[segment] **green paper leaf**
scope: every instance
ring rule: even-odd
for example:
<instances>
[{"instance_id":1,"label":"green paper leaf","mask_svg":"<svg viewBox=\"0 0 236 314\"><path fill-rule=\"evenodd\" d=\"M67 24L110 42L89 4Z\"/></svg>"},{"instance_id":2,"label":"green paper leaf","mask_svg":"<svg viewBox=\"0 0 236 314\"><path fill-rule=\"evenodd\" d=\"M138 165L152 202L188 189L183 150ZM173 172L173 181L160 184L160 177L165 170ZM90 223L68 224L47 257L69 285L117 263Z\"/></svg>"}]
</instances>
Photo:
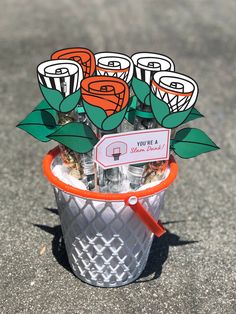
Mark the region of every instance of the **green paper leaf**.
<instances>
[{"instance_id":1,"label":"green paper leaf","mask_svg":"<svg viewBox=\"0 0 236 314\"><path fill-rule=\"evenodd\" d=\"M189 108L189 109L183 111L175 112L171 113L165 117L162 121L162 126L166 128L170 128L171 129L177 127L182 124L186 120L190 113L192 109L193 108Z\"/></svg>"},{"instance_id":2,"label":"green paper leaf","mask_svg":"<svg viewBox=\"0 0 236 314\"><path fill-rule=\"evenodd\" d=\"M192 107L192 109L186 120L183 122L186 123L193 120L194 120L205 116L201 114L196 108Z\"/></svg>"},{"instance_id":3,"label":"green paper leaf","mask_svg":"<svg viewBox=\"0 0 236 314\"><path fill-rule=\"evenodd\" d=\"M60 104L59 107L59 111L63 113L66 113L71 111L76 107L79 102L81 96L81 92L80 89L78 90L72 94L71 94L64 99Z\"/></svg>"},{"instance_id":4,"label":"green paper leaf","mask_svg":"<svg viewBox=\"0 0 236 314\"><path fill-rule=\"evenodd\" d=\"M150 105L149 96L151 92L150 86L145 82L134 77L133 76L132 83L132 87L135 94L141 103L145 103L146 105Z\"/></svg>"},{"instance_id":5,"label":"green paper leaf","mask_svg":"<svg viewBox=\"0 0 236 314\"><path fill-rule=\"evenodd\" d=\"M103 121L107 118L106 112L101 108L96 106L90 105L90 104L83 100L83 103L85 111L87 115L93 124L100 129L102 128L102 125Z\"/></svg>"},{"instance_id":6,"label":"green paper leaf","mask_svg":"<svg viewBox=\"0 0 236 314\"><path fill-rule=\"evenodd\" d=\"M40 84L39 83L41 91L45 99L52 108L58 111L60 111L60 105L64 98L63 97L61 93L57 90L48 88Z\"/></svg>"},{"instance_id":7,"label":"green paper leaf","mask_svg":"<svg viewBox=\"0 0 236 314\"><path fill-rule=\"evenodd\" d=\"M105 132L106 131L112 130L118 127L121 123L125 117L125 115L127 111L127 105L124 109L118 112L107 117L102 124L102 128Z\"/></svg>"},{"instance_id":8,"label":"green paper leaf","mask_svg":"<svg viewBox=\"0 0 236 314\"><path fill-rule=\"evenodd\" d=\"M127 107L128 107L125 117L128 122L133 125L135 120L136 114L136 109L138 100L136 96L134 95L130 98L129 103Z\"/></svg>"},{"instance_id":9,"label":"green paper leaf","mask_svg":"<svg viewBox=\"0 0 236 314\"><path fill-rule=\"evenodd\" d=\"M169 129L175 128L182 124L198 118L202 117L201 113L196 109L194 108L190 108L186 110L177 112L172 112L171 114L169 107L167 103L161 100L152 93L151 94L150 98L151 100L151 105L153 113L158 123L162 126L166 128L171 128Z\"/></svg>"},{"instance_id":10,"label":"green paper leaf","mask_svg":"<svg viewBox=\"0 0 236 314\"><path fill-rule=\"evenodd\" d=\"M154 115L158 123L162 126L164 125L162 123L165 117L170 114L169 106L165 102L161 100L152 93L151 94L150 99L151 103L151 107Z\"/></svg>"},{"instance_id":11,"label":"green paper leaf","mask_svg":"<svg viewBox=\"0 0 236 314\"><path fill-rule=\"evenodd\" d=\"M65 113L72 111L77 105L78 104L81 97L81 93L80 89L75 92L64 98L62 94L57 90L48 88L40 84L40 88L43 95L45 99L52 108L60 112Z\"/></svg>"},{"instance_id":12,"label":"green paper leaf","mask_svg":"<svg viewBox=\"0 0 236 314\"><path fill-rule=\"evenodd\" d=\"M42 142L46 142L50 140L47 136L56 131L56 122L54 118L50 113L45 110L35 110L26 116L26 118L17 125L17 127L23 130ZM42 104L39 105L43 106Z\"/></svg>"},{"instance_id":13,"label":"green paper leaf","mask_svg":"<svg viewBox=\"0 0 236 314\"><path fill-rule=\"evenodd\" d=\"M205 153L219 149L219 148L204 132L199 129L193 128L186 128L177 132L173 141L172 142L172 148L177 155L182 158L192 158L197 156L203 153Z\"/></svg>"},{"instance_id":14,"label":"green paper leaf","mask_svg":"<svg viewBox=\"0 0 236 314\"><path fill-rule=\"evenodd\" d=\"M39 104L33 111L40 110L44 110L51 114L57 123L58 120L58 116L57 111L52 108L46 101L47 100L42 100Z\"/></svg>"},{"instance_id":15,"label":"green paper leaf","mask_svg":"<svg viewBox=\"0 0 236 314\"><path fill-rule=\"evenodd\" d=\"M49 135L49 138L54 140L66 146L76 152L81 153L86 153L92 150L95 145L98 141L97 137L96 136L89 126L80 122L72 122L64 125L59 128L53 134Z\"/></svg>"}]
</instances>

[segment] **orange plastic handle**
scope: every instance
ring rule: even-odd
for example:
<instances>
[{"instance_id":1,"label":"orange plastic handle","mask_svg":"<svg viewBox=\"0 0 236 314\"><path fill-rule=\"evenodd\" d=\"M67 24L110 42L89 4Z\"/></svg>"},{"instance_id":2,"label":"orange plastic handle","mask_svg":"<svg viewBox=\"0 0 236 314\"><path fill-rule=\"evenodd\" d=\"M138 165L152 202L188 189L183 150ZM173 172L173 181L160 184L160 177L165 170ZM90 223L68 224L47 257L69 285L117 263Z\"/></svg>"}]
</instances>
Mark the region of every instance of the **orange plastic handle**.
<instances>
[{"instance_id":1,"label":"orange plastic handle","mask_svg":"<svg viewBox=\"0 0 236 314\"><path fill-rule=\"evenodd\" d=\"M160 222L155 220L148 211L146 211L144 207L141 205L136 196L132 196L125 200L125 204L131 207L131 208L138 216L147 227L158 237L162 236L166 231L165 229Z\"/></svg>"}]
</instances>

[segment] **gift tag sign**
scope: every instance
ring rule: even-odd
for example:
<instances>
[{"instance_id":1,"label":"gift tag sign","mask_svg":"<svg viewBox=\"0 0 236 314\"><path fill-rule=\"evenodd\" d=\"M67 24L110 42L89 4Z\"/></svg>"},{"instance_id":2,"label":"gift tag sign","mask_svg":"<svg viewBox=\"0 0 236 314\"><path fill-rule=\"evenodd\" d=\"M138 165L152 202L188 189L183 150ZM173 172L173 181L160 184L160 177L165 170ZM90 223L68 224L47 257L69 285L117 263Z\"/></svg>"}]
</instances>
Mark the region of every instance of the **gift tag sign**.
<instances>
[{"instance_id":1,"label":"gift tag sign","mask_svg":"<svg viewBox=\"0 0 236 314\"><path fill-rule=\"evenodd\" d=\"M105 169L127 164L135 164L148 162L152 161L163 160L168 160L169 158L170 135L171 129L159 128L157 129L145 130L122 133L116 134L106 135L102 137L100 141L96 144L95 149L95 154L94 158L96 163L97 163Z\"/></svg>"}]
</instances>

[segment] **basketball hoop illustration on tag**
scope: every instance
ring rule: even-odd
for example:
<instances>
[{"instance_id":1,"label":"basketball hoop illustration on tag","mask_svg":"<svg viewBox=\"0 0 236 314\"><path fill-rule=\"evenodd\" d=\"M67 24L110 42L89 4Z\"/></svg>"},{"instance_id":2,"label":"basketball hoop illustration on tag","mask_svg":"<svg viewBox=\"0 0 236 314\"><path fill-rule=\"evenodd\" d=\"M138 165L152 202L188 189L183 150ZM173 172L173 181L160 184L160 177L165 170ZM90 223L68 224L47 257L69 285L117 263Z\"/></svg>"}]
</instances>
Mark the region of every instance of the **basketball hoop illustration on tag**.
<instances>
[{"instance_id":1,"label":"basketball hoop illustration on tag","mask_svg":"<svg viewBox=\"0 0 236 314\"><path fill-rule=\"evenodd\" d=\"M111 157L113 157L115 162L116 161L119 160L120 156L126 154L127 152L127 144L123 142L119 141L112 143L111 144L107 146L106 151L106 156Z\"/></svg>"}]
</instances>

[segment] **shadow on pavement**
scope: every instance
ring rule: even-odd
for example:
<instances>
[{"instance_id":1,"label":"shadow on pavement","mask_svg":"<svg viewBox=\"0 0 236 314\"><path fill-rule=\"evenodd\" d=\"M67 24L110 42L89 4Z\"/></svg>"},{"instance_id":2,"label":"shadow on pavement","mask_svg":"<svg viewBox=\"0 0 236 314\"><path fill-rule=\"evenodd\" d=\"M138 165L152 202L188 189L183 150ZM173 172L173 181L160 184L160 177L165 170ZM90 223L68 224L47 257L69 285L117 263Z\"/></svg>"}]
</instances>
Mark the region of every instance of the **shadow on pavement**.
<instances>
[{"instance_id":1,"label":"shadow on pavement","mask_svg":"<svg viewBox=\"0 0 236 314\"><path fill-rule=\"evenodd\" d=\"M61 226L59 225L52 227L45 225L35 224L33 225L48 233L52 235L53 235L52 246L52 252L58 263L62 266L68 271L72 273L73 273L69 263L67 255L63 237L62 234Z\"/></svg>"},{"instance_id":2,"label":"shadow on pavement","mask_svg":"<svg viewBox=\"0 0 236 314\"><path fill-rule=\"evenodd\" d=\"M153 280L159 278L162 272L162 268L164 264L168 257L169 251L169 247L174 246L181 246L196 243L199 241L194 241L180 240L180 237L166 229L166 233L160 238L154 237L154 239L150 251L147 263L145 268L143 272L140 277L136 281L136 283L139 283ZM163 226L171 223L177 223L185 221L173 221L169 222L162 222Z\"/></svg>"},{"instance_id":3,"label":"shadow on pavement","mask_svg":"<svg viewBox=\"0 0 236 314\"><path fill-rule=\"evenodd\" d=\"M181 246L196 243L199 241L194 241L180 240L179 236L170 232L170 231L166 229L166 233L160 238L154 237L149 256L146 266L143 272L139 278L134 283L139 283L153 280L159 278L162 272L162 267L168 257L169 251L169 246ZM45 225L37 224L33 224L33 225L50 234L53 235L52 246L52 252L58 263L68 271L73 274L72 270L69 263L66 251L63 237L62 232L60 224L53 227ZM162 223L164 225L186 222L183 220L178 221L170 221ZM53 208L44 208L53 213L58 215L57 209Z\"/></svg>"}]
</instances>

